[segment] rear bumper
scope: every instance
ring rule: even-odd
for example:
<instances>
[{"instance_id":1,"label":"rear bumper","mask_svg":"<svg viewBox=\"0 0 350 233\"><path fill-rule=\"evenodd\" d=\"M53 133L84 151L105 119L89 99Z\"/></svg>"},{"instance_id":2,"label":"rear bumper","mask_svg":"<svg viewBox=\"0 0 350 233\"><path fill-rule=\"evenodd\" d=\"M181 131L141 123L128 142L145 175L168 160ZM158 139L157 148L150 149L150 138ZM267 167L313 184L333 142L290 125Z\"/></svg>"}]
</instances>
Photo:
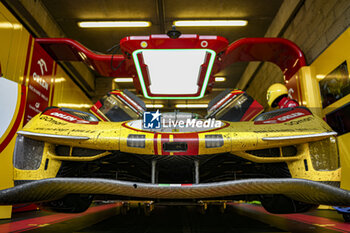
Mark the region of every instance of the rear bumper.
<instances>
[{"instance_id":1,"label":"rear bumper","mask_svg":"<svg viewBox=\"0 0 350 233\"><path fill-rule=\"evenodd\" d=\"M23 203L48 201L63 198L65 195L74 193L79 194L105 194L148 199L203 199L223 197L228 197L237 195L256 194L283 194L293 199L309 203L342 206L350 206L350 191L345 190L321 183L309 180L288 178L268 179L252 179L211 183L188 185L184 186L178 185L164 185L113 180L108 179L88 178L52 178L34 181L29 183L21 184L15 187L3 190L0 190L0 205L5 205Z\"/></svg>"}]
</instances>

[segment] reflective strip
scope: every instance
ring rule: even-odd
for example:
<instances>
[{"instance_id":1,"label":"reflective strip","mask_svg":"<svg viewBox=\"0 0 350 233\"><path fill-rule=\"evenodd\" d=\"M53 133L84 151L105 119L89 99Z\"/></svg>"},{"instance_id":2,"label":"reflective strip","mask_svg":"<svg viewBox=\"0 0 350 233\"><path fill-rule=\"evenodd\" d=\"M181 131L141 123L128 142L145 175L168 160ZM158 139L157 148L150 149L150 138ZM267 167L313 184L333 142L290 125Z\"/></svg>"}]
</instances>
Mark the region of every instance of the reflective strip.
<instances>
[{"instance_id":1,"label":"reflective strip","mask_svg":"<svg viewBox=\"0 0 350 233\"><path fill-rule=\"evenodd\" d=\"M52 138L63 139L80 140L87 140L91 138L89 137L82 136L78 136L60 135L49 134L37 133L25 131L18 131L17 134L25 136L45 137Z\"/></svg>"},{"instance_id":2,"label":"reflective strip","mask_svg":"<svg viewBox=\"0 0 350 233\"><path fill-rule=\"evenodd\" d=\"M262 140L265 141L270 141L287 140L301 139L308 138L325 137L336 136L337 134L337 132L326 132L322 133L315 134L297 135L291 136L273 137L263 137Z\"/></svg>"}]
</instances>

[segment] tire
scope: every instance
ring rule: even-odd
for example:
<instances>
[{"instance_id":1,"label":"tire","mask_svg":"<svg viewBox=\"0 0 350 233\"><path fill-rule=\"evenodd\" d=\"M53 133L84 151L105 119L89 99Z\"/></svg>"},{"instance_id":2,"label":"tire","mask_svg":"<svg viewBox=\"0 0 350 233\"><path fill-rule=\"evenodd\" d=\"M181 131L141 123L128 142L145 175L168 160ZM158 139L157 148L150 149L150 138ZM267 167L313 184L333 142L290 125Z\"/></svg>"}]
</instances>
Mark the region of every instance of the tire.
<instances>
[{"instance_id":1,"label":"tire","mask_svg":"<svg viewBox=\"0 0 350 233\"><path fill-rule=\"evenodd\" d=\"M276 214L282 214L301 213L306 212L313 209L317 208L318 205L305 203L291 199L283 195L263 195L265 196L261 196L261 203L265 210L271 213Z\"/></svg>"},{"instance_id":2,"label":"tire","mask_svg":"<svg viewBox=\"0 0 350 233\"><path fill-rule=\"evenodd\" d=\"M64 213L79 213L83 212L87 210L91 204L93 200L93 196L91 195L70 194L59 200L41 203L40 205L40 209L43 209L48 211Z\"/></svg>"}]
</instances>

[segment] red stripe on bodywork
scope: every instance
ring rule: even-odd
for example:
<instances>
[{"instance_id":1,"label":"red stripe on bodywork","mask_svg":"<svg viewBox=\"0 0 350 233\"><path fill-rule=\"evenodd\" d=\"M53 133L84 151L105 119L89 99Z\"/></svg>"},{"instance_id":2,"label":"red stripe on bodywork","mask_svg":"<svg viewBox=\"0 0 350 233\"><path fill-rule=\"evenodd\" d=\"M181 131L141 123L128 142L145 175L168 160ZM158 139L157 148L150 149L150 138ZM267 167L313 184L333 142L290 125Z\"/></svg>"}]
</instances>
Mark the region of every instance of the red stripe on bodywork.
<instances>
[{"instance_id":1,"label":"red stripe on bodywork","mask_svg":"<svg viewBox=\"0 0 350 233\"><path fill-rule=\"evenodd\" d=\"M158 134L156 133L155 132L153 141L154 151L155 156L156 155L160 154L158 152L158 148L157 143L158 145L158 139L157 141Z\"/></svg>"},{"instance_id":2,"label":"red stripe on bodywork","mask_svg":"<svg viewBox=\"0 0 350 233\"><path fill-rule=\"evenodd\" d=\"M21 85L21 94L20 99L21 97L19 110L17 114L16 119L12 128L9 133L4 140L0 145L0 153L3 151L10 142L14 136L18 129L22 120L24 112L26 100L26 87L23 85Z\"/></svg>"},{"instance_id":3,"label":"red stripe on bodywork","mask_svg":"<svg viewBox=\"0 0 350 233\"><path fill-rule=\"evenodd\" d=\"M174 134L174 142L187 142L187 144L188 148L186 152L174 152L174 155L198 155L199 149L199 141L198 134L196 133L192 133L188 134Z\"/></svg>"},{"instance_id":4,"label":"red stripe on bodywork","mask_svg":"<svg viewBox=\"0 0 350 233\"><path fill-rule=\"evenodd\" d=\"M169 138L170 134L161 134L161 145L162 155L170 155L170 152L165 152L163 149L163 143L168 142L169 142Z\"/></svg>"}]
</instances>

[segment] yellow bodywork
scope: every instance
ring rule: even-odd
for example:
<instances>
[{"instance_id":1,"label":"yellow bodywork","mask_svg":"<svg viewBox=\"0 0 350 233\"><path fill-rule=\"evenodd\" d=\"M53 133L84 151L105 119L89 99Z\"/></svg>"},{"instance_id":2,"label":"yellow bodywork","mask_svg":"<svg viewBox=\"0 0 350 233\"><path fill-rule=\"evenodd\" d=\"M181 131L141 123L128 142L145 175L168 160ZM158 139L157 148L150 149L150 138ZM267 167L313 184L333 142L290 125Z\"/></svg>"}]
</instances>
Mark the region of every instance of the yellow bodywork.
<instances>
[{"instance_id":1,"label":"yellow bodywork","mask_svg":"<svg viewBox=\"0 0 350 233\"><path fill-rule=\"evenodd\" d=\"M225 153L230 153L234 156L238 156L256 163L267 163L286 162L293 178L301 178L319 181L340 181L340 169L338 165L333 166L334 170L314 169L310 150L312 143L322 142L327 148L336 147L335 138L325 135L315 137L311 135L333 132L322 119L309 115L278 124L257 124L253 122L225 122L225 126L214 130L194 132L198 135L198 156ZM28 133L25 137L45 142L45 146L40 167L36 170L22 170L15 168L15 180L35 180L55 177L60 167L62 161L92 161L108 155L115 151L125 152L133 154L152 155L157 154L161 157L161 138L165 133L171 142L176 134L186 134L177 132L167 133L145 131L126 126L124 122L99 122L95 124L75 124L47 115L38 115L26 125L21 132ZM105 151L91 157L77 156L59 156L55 154L55 145L64 145L72 147L79 147ZM129 147L126 142L129 134L140 134L145 135L145 144L144 148ZM223 135L223 146L216 148L206 148L205 141L205 135ZM248 151L280 147L280 154L275 157L264 157L253 155ZM281 148L290 145L295 145L297 149L297 155L284 158ZM54 137L58 136L87 137L83 139L68 139ZM266 140L266 138L285 137L293 136L287 140ZM335 150L333 157L337 160L339 154ZM307 134L307 138L292 138ZM316 143L313 147L321 147ZM45 168L45 163L49 166Z\"/></svg>"},{"instance_id":2,"label":"yellow bodywork","mask_svg":"<svg viewBox=\"0 0 350 233\"><path fill-rule=\"evenodd\" d=\"M350 102L350 93L324 108L323 109L322 104L319 83L325 77L329 74L341 64L345 62L349 67L350 61L350 46L349 42L350 38L350 28L349 28L341 35L309 66L304 67L296 74L298 82L300 83L300 90L298 90L300 103L301 105L306 106L311 109L312 112L322 118L323 118L328 114L348 105ZM350 133L348 132L337 137L338 146L340 159L340 163L342 168L341 175L341 188L350 190L350 144L348 143L350 139Z\"/></svg>"}]
</instances>

